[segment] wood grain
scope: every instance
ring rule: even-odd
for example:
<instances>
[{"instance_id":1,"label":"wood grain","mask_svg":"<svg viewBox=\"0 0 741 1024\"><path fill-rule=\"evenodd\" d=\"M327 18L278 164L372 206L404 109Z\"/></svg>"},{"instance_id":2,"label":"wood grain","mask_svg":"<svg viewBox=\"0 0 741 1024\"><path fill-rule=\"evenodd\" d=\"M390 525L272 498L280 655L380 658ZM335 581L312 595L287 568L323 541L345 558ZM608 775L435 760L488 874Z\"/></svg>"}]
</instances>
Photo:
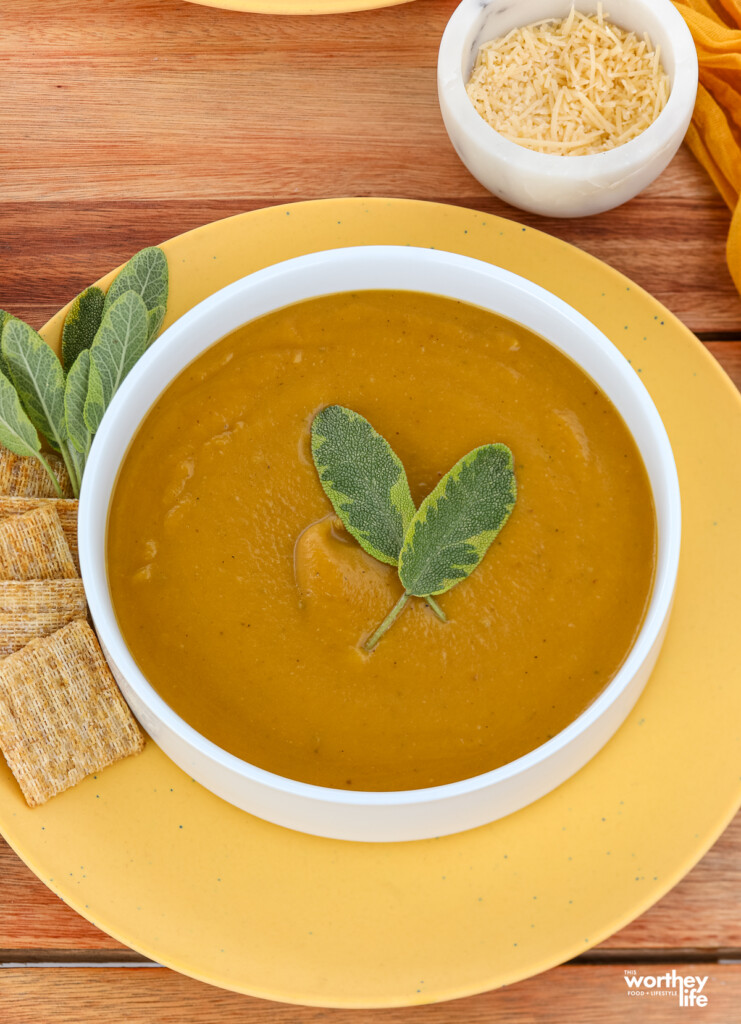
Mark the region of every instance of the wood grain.
<instances>
[{"instance_id":1,"label":"wood grain","mask_svg":"<svg viewBox=\"0 0 741 1024\"><path fill-rule=\"evenodd\" d=\"M706 347L717 360L734 383L741 390L741 341L715 341L711 340L706 343Z\"/></svg>"},{"instance_id":2,"label":"wood grain","mask_svg":"<svg viewBox=\"0 0 741 1024\"><path fill-rule=\"evenodd\" d=\"M733 1024L738 1021L741 1002L741 965L715 965L700 963L675 967L678 974L708 978L702 990L708 997L707 1007L679 1009L676 997L628 997L623 966L566 966L497 991L446 1003L402 1009L360 1010L328 1010L277 1004L211 988L199 982L156 967L107 968L34 968L0 970L0 1009L4 1010L3 1024L99 1024L103 1020L126 1020L127 1024L176 1024L196 1020L201 1024L255 1024L368 1024L502 1024L592 1024L596 1021L634 1021L643 1024L676 1024L677 1020L707 1024ZM673 971L672 965L653 964L649 970L652 976ZM650 973L640 968L638 977Z\"/></svg>"}]
</instances>

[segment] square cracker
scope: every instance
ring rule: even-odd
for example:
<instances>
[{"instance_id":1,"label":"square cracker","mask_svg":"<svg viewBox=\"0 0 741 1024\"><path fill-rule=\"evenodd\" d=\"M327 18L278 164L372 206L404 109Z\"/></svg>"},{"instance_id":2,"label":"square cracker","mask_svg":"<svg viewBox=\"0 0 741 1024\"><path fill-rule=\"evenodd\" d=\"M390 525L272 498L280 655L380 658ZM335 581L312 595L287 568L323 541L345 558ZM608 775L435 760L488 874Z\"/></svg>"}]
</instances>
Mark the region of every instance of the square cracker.
<instances>
[{"instance_id":1,"label":"square cracker","mask_svg":"<svg viewBox=\"0 0 741 1024\"><path fill-rule=\"evenodd\" d=\"M0 520L0 580L20 580L73 579L79 576L56 509L50 505L41 507L19 515Z\"/></svg>"},{"instance_id":2,"label":"square cracker","mask_svg":"<svg viewBox=\"0 0 741 1024\"><path fill-rule=\"evenodd\" d=\"M143 735L118 689L91 627L84 621L75 621L49 636L32 642L0 663L0 746L29 806L34 807L115 761L143 750Z\"/></svg>"},{"instance_id":3,"label":"square cracker","mask_svg":"<svg viewBox=\"0 0 741 1024\"><path fill-rule=\"evenodd\" d=\"M51 634L75 619L84 619L88 613L82 580L74 579L31 581L5 581L0 586L0 659L20 649L33 639Z\"/></svg>"},{"instance_id":4,"label":"square cracker","mask_svg":"<svg viewBox=\"0 0 741 1024\"><path fill-rule=\"evenodd\" d=\"M21 515L36 508L49 507L54 508L58 515L76 567L79 567L77 537L77 529L78 503L77 499L41 498L32 498L0 496L0 520L15 515Z\"/></svg>"},{"instance_id":5,"label":"square cracker","mask_svg":"<svg viewBox=\"0 0 741 1024\"><path fill-rule=\"evenodd\" d=\"M40 462L36 458L19 456L0 446L0 494L12 496L39 497L58 497L57 492ZM50 454L44 456L58 480L64 496L70 498L73 494L67 471L61 456Z\"/></svg>"}]
</instances>

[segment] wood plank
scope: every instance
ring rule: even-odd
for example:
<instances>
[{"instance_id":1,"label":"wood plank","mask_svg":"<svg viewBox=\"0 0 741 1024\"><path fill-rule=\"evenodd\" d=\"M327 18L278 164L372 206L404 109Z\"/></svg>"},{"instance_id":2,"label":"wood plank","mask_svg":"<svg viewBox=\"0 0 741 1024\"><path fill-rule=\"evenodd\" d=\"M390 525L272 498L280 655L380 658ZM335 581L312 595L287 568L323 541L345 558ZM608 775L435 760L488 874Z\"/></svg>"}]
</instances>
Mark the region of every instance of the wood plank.
<instances>
[{"instance_id":1,"label":"wood plank","mask_svg":"<svg viewBox=\"0 0 741 1024\"><path fill-rule=\"evenodd\" d=\"M263 197L246 197L238 200L160 201L0 203L3 237L0 249L0 303L38 327L83 288L141 248L218 219L278 202L317 197L306 191L300 197L285 191L266 202ZM514 210L491 197L475 199L449 193L428 198L474 207L526 223L571 242L622 271L657 298L697 333L741 332L741 300L734 289L723 258L729 215L718 199L703 203L700 217L681 210L667 197L657 194L652 190L621 209L593 218L570 221L550 221ZM702 174L689 153L680 150L674 164L684 164L687 176ZM409 191L380 183L374 194L409 195ZM673 261L666 260L666 237L673 237L678 242ZM359 167L357 179L347 194L363 192Z\"/></svg>"},{"instance_id":2,"label":"wood plank","mask_svg":"<svg viewBox=\"0 0 741 1024\"><path fill-rule=\"evenodd\" d=\"M0 970L0 1004L4 1024L39 1024L42 1006L44 1024L96 1024L103 1020L126 1020L127 1024L175 1024L196 1020L201 1024L257 1024L388 1024L446 1024L453 1019L460 1024L574 1024L620 1024L633 1020L648 1024L675 1024L677 1019L715 1024L737 1023L741 1004L741 965L689 964L678 965L654 964L649 968L652 976L671 973L708 979L701 990L708 998L707 1006L679 1008L676 997L629 997L623 966L565 966L500 990L450 1002L410 1008L371 1010L330 1010L273 1003L220 990L161 968L36 968ZM637 978L649 974L649 969L638 968Z\"/></svg>"},{"instance_id":3,"label":"wood plank","mask_svg":"<svg viewBox=\"0 0 741 1024\"><path fill-rule=\"evenodd\" d=\"M715 357L737 387L741 390L741 341L709 341L704 344L708 350Z\"/></svg>"},{"instance_id":4,"label":"wood plank","mask_svg":"<svg viewBox=\"0 0 741 1024\"><path fill-rule=\"evenodd\" d=\"M741 947L741 856L741 812L706 856L684 880L644 915L603 943L600 949L677 949L683 946L708 949ZM112 950L125 948L72 911L29 871L0 838L0 950Z\"/></svg>"},{"instance_id":5,"label":"wood plank","mask_svg":"<svg viewBox=\"0 0 741 1024\"><path fill-rule=\"evenodd\" d=\"M683 947L720 948L741 947L741 813L740 811L719 840L692 871L660 901L640 917L604 942L599 949L675 949Z\"/></svg>"}]
</instances>

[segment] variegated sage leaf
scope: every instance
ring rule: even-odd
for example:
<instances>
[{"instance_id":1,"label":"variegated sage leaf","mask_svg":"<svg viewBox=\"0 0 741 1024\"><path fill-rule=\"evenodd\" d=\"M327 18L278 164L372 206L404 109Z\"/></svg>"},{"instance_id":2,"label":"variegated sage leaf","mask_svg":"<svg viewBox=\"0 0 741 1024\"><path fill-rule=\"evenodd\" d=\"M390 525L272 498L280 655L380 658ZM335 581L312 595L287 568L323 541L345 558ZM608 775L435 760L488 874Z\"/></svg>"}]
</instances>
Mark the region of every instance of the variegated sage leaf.
<instances>
[{"instance_id":1,"label":"variegated sage leaf","mask_svg":"<svg viewBox=\"0 0 741 1024\"><path fill-rule=\"evenodd\" d=\"M441 480L420 506L409 525L399 559L399 574L406 593L418 596L442 594L466 577L479 565L489 547L508 519L517 498L512 452L504 444L488 444L475 449L460 460Z\"/></svg>"},{"instance_id":2,"label":"variegated sage leaf","mask_svg":"<svg viewBox=\"0 0 741 1024\"><path fill-rule=\"evenodd\" d=\"M61 452L67 436L64 408L64 373L58 358L42 338L27 323L11 317L4 325L2 335L2 353L21 403L34 427L45 436L52 447Z\"/></svg>"},{"instance_id":3,"label":"variegated sage leaf","mask_svg":"<svg viewBox=\"0 0 741 1024\"><path fill-rule=\"evenodd\" d=\"M345 407L335 405L324 408L314 419L311 430L312 455L323 488L341 521L367 553L386 563L397 566L406 531L415 511L405 471L401 462L388 443L363 416Z\"/></svg>"},{"instance_id":4,"label":"variegated sage leaf","mask_svg":"<svg viewBox=\"0 0 741 1024\"><path fill-rule=\"evenodd\" d=\"M85 421L84 410L88 393L91 358L89 349L85 348L81 351L67 374L64 401L68 436L73 446L80 455L86 456L90 448L92 435Z\"/></svg>"},{"instance_id":5,"label":"variegated sage leaf","mask_svg":"<svg viewBox=\"0 0 741 1024\"><path fill-rule=\"evenodd\" d=\"M65 371L69 372L81 352L90 348L102 321L105 298L104 292L96 286L91 286L77 296L70 307L65 318L62 334L62 361Z\"/></svg>"},{"instance_id":6,"label":"variegated sage leaf","mask_svg":"<svg viewBox=\"0 0 741 1024\"><path fill-rule=\"evenodd\" d=\"M91 362L87 397L84 408L84 420L91 433L96 433L104 413L122 382L146 349L148 341L148 324L147 309L140 295L133 291L125 291L105 311L102 323L90 351Z\"/></svg>"},{"instance_id":7,"label":"variegated sage leaf","mask_svg":"<svg viewBox=\"0 0 741 1024\"><path fill-rule=\"evenodd\" d=\"M152 340L161 326L168 298L169 282L168 263L163 251L157 247L150 247L140 251L128 261L111 284L106 297L104 310L106 313L120 297L128 291L134 291L141 297L148 312L153 312L162 306L163 312L152 317L148 340Z\"/></svg>"}]
</instances>

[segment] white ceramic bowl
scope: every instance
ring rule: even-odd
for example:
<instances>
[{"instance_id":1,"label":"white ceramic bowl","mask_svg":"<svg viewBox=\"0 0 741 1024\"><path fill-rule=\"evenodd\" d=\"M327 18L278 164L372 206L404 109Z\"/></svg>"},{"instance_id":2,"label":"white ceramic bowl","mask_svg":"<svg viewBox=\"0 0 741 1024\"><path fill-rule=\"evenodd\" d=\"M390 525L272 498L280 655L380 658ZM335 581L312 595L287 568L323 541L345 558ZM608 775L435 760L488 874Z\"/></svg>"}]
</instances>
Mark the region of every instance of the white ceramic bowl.
<instances>
[{"instance_id":1,"label":"white ceramic bowl","mask_svg":"<svg viewBox=\"0 0 741 1024\"><path fill-rule=\"evenodd\" d=\"M564 156L536 153L503 138L479 116L464 90L480 45L513 29L546 19L566 17L572 5L571 0L463 0L451 17L442 38L438 60L438 91L442 116L452 144L465 166L489 191L517 207L546 216L571 217L599 213L629 200L661 174L679 147L690 121L696 96L698 77L697 55L690 32L671 0L604 0L604 9L614 24L641 33L648 32L654 46L659 45L661 59L672 88L665 109L641 135L615 149L588 156ZM576 0L575 6L583 13L595 13L598 0Z\"/></svg>"},{"instance_id":2,"label":"white ceramic bowl","mask_svg":"<svg viewBox=\"0 0 741 1024\"><path fill-rule=\"evenodd\" d=\"M201 302L171 326L137 364L115 397L94 440L82 487L79 521L80 561L88 602L104 652L130 706L153 740L189 775L232 804L278 824L322 836L363 841L400 841L438 836L475 827L515 811L542 796L582 767L614 733L638 698L658 655L671 605L679 556L680 506L677 476L669 441L658 414L641 381L612 343L584 317L547 291L512 273L470 258L430 249L371 246L326 251L286 261L241 279ZM516 761L475 778L427 789L397 792L348 792L291 781L251 765L215 746L183 721L156 693L137 666L120 633L112 606L106 571L105 542L108 509L119 466L142 419L170 381L206 348L249 320L299 300L330 293L365 289L406 289L453 297L499 313L539 333L577 362L610 397L635 437L650 477L658 520L658 560L655 586L643 628L624 664L607 688L581 716L551 740Z\"/></svg>"}]
</instances>

